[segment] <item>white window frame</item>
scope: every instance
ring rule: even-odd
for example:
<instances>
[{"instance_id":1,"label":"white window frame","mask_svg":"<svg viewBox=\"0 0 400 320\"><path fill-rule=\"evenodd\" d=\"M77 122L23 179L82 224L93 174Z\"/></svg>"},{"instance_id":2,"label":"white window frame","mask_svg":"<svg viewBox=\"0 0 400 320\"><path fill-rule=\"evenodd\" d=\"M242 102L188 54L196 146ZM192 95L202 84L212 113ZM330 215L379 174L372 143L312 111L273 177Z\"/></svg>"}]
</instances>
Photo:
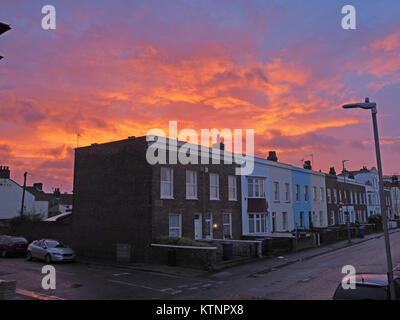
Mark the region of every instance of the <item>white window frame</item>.
<instances>
[{"instance_id":1,"label":"white window frame","mask_svg":"<svg viewBox=\"0 0 400 320\"><path fill-rule=\"evenodd\" d=\"M265 178L251 177L247 177L248 193L248 198L265 198L265 184L266 180ZM258 189L258 195L256 195L256 189ZM252 190L252 194L250 194L250 189ZM251 189L250 187L251 185Z\"/></svg>"},{"instance_id":2,"label":"white window frame","mask_svg":"<svg viewBox=\"0 0 400 320\"><path fill-rule=\"evenodd\" d=\"M290 184L288 183L283 184L285 185L285 201L289 203L290 201Z\"/></svg>"},{"instance_id":3,"label":"white window frame","mask_svg":"<svg viewBox=\"0 0 400 320\"><path fill-rule=\"evenodd\" d=\"M169 214L169 236L172 237L182 237L182 215L180 214ZM179 226L175 226L171 227L171 217L174 217L172 216L178 217L178 222ZM171 230L178 230L178 236L174 235L171 235Z\"/></svg>"},{"instance_id":4,"label":"white window frame","mask_svg":"<svg viewBox=\"0 0 400 320\"><path fill-rule=\"evenodd\" d=\"M327 190L327 203L330 204L332 203L332 198L331 189L329 188L325 189Z\"/></svg>"},{"instance_id":5,"label":"white window frame","mask_svg":"<svg viewBox=\"0 0 400 320\"><path fill-rule=\"evenodd\" d=\"M304 185L304 201L307 202L309 201L309 190L308 185Z\"/></svg>"},{"instance_id":6,"label":"white window frame","mask_svg":"<svg viewBox=\"0 0 400 320\"><path fill-rule=\"evenodd\" d=\"M287 212L282 212L282 229L283 231L287 231L288 229L288 216Z\"/></svg>"},{"instance_id":7,"label":"white window frame","mask_svg":"<svg viewBox=\"0 0 400 320\"><path fill-rule=\"evenodd\" d=\"M274 200L275 202L279 202L280 200L279 187L279 183L278 181L274 181L273 183L274 189Z\"/></svg>"},{"instance_id":8,"label":"white window frame","mask_svg":"<svg viewBox=\"0 0 400 320\"><path fill-rule=\"evenodd\" d=\"M197 172L193 170L186 170L186 199L198 200L197 191ZM193 188L194 192L194 195L188 195L190 188ZM189 183L188 180L188 176L189 178Z\"/></svg>"},{"instance_id":9,"label":"white window frame","mask_svg":"<svg viewBox=\"0 0 400 320\"><path fill-rule=\"evenodd\" d=\"M323 202L324 202L324 187L320 187L320 201Z\"/></svg>"},{"instance_id":10,"label":"white window frame","mask_svg":"<svg viewBox=\"0 0 400 320\"><path fill-rule=\"evenodd\" d=\"M229 175L228 178L228 199L231 201L237 201L237 177L235 176ZM231 197L231 190L234 195L234 197Z\"/></svg>"},{"instance_id":11,"label":"white window frame","mask_svg":"<svg viewBox=\"0 0 400 320\"><path fill-rule=\"evenodd\" d=\"M212 213L206 213L205 216L205 224L204 235L206 239L213 239L213 217Z\"/></svg>"},{"instance_id":12,"label":"white window frame","mask_svg":"<svg viewBox=\"0 0 400 320\"><path fill-rule=\"evenodd\" d=\"M300 202L301 197L300 186L301 185L297 184L295 185L296 197L296 202Z\"/></svg>"},{"instance_id":13,"label":"white window frame","mask_svg":"<svg viewBox=\"0 0 400 320\"><path fill-rule=\"evenodd\" d=\"M173 183L174 179L173 168L165 167L161 167L160 170L160 199L174 199L173 195L174 193L173 187L174 187ZM169 176L170 180L162 180L163 178L163 170L166 170L171 173L170 174ZM170 188L171 192L168 196L168 194L164 194L165 189L164 189L166 185L170 185L171 189Z\"/></svg>"},{"instance_id":14,"label":"white window frame","mask_svg":"<svg viewBox=\"0 0 400 320\"><path fill-rule=\"evenodd\" d=\"M249 213L248 215L249 229L249 233L252 234L263 234L268 232L267 222L268 216L267 214L263 213ZM253 230L252 232L250 226L251 224L250 220L253 220ZM251 218L250 216L252 216L252 219ZM259 229L259 231L256 230Z\"/></svg>"},{"instance_id":15,"label":"white window frame","mask_svg":"<svg viewBox=\"0 0 400 320\"><path fill-rule=\"evenodd\" d=\"M223 238L226 239L232 239L232 213L223 213ZM225 234L225 227L228 226L229 226L229 237L226 237ZM229 221L227 224L225 221L225 216L229 216Z\"/></svg>"},{"instance_id":16,"label":"white window frame","mask_svg":"<svg viewBox=\"0 0 400 320\"><path fill-rule=\"evenodd\" d=\"M214 173L210 173L209 184L210 182L210 200L219 200L219 174ZM217 196L218 197L214 197L212 194L212 189L215 188ZM216 184L213 184L213 180L212 177L216 177Z\"/></svg>"}]
</instances>

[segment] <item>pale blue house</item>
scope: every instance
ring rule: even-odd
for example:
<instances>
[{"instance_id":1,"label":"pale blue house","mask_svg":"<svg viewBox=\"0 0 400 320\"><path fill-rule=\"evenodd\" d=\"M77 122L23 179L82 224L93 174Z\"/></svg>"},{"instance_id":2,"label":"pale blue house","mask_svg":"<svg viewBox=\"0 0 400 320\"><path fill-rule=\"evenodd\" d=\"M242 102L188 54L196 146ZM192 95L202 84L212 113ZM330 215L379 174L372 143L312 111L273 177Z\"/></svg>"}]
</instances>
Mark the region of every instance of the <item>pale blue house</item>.
<instances>
[{"instance_id":1,"label":"pale blue house","mask_svg":"<svg viewBox=\"0 0 400 320\"><path fill-rule=\"evenodd\" d=\"M310 170L292 166L292 182L293 204L294 223L294 227L300 229L309 229L312 224L312 208L311 189L311 185Z\"/></svg>"}]
</instances>

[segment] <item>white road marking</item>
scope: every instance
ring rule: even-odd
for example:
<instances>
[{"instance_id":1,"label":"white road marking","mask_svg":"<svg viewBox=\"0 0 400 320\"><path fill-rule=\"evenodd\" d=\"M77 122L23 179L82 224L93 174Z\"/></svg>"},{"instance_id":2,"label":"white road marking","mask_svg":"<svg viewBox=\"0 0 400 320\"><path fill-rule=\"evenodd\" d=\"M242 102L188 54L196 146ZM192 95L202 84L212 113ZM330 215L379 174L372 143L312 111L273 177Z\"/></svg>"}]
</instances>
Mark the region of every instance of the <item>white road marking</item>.
<instances>
[{"instance_id":1,"label":"white road marking","mask_svg":"<svg viewBox=\"0 0 400 320\"><path fill-rule=\"evenodd\" d=\"M121 281L115 280L107 280L110 282L127 285L129 286L136 287L149 290L165 293L173 295L177 294L183 291L180 290L175 290L171 288L158 289L147 286L139 285L128 282Z\"/></svg>"},{"instance_id":2,"label":"white road marking","mask_svg":"<svg viewBox=\"0 0 400 320\"><path fill-rule=\"evenodd\" d=\"M112 275L114 276L118 277L117 276L129 275L132 273L128 273L127 272L123 273L117 273Z\"/></svg>"}]
</instances>

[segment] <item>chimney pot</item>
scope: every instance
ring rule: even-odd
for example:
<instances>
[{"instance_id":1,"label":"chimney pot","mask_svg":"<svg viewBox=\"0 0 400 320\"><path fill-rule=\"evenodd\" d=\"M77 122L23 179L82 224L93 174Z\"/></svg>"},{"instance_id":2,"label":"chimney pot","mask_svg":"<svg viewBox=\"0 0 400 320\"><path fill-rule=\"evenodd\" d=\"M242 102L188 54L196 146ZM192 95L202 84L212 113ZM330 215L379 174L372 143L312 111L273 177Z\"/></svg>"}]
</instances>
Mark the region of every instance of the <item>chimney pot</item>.
<instances>
[{"instance_id":1,"label":"chimney pot","mask_svg":"<svg viewBox=\"0 0 400 320\"><path fill-rule=\"evenodd\" d=\"M306 160L305 162L304 160L303 168L305 169L312 170L311 162L310 160Z\"/></svg>"},{"instance_id":2,"label":"chimney pot","mask_svg":"<svg viewBox=\"0 0 400 320\"><path fill-rule=\"evenodd\" d=\"M269 156L268 154L267 160L268 160L272 161L277 162L278 160L276 153L276 151L269 151Z\"/></svg>"}]
</instances>

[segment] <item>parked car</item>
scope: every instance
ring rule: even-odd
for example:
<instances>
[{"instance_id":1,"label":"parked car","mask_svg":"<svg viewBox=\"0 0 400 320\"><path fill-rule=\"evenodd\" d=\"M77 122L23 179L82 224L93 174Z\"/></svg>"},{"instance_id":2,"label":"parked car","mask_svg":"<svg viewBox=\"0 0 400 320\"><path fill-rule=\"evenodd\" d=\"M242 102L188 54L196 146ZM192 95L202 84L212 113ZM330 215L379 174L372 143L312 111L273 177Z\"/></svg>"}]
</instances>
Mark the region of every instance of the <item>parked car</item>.
<instances>
[{"instance_id":1,"label":"parked car","mask_svg":"<svg viewBox=\"0 0 400 320\"><path fill-rule=\"evenodd\" d=\"M356 289L345 289L342 287L342 283L339 284L333 296L333 300L391 300L391 296L389 287L387 274L359 273L355 275L354 274ZM394 277L396 299L400 299L400 277ZM343 280L349 284L351 275L347 275Z\"/></svg>"},{"instance_id":2,"label":"parked car","mask_svg":"<svg viewBox=\"0 0 400 320\"><path fill-rule=\"evenodd\" d=\"M37 240L32 242L28 247L27 252L27 257L26 255L27 260L31 260L34 258L38 259L43 260L48 264L52 262L71 261L75 261L75 255L74 251L70 248L66 246L61 242L57 240L49 239L43 239L41 240Z\"/></svg>"},{"instance_id":3,"label":"parked car","mask_svg":"<svg viewBox=\"0 0 400 320\"><path fill-rule=\"evenodd\" d=\"M21 255L25 255L28 246L28 242L25 238L5 235L1 235L0 238L0 256L4 257L11 256Z\"/></svg>"}]
</instances>

